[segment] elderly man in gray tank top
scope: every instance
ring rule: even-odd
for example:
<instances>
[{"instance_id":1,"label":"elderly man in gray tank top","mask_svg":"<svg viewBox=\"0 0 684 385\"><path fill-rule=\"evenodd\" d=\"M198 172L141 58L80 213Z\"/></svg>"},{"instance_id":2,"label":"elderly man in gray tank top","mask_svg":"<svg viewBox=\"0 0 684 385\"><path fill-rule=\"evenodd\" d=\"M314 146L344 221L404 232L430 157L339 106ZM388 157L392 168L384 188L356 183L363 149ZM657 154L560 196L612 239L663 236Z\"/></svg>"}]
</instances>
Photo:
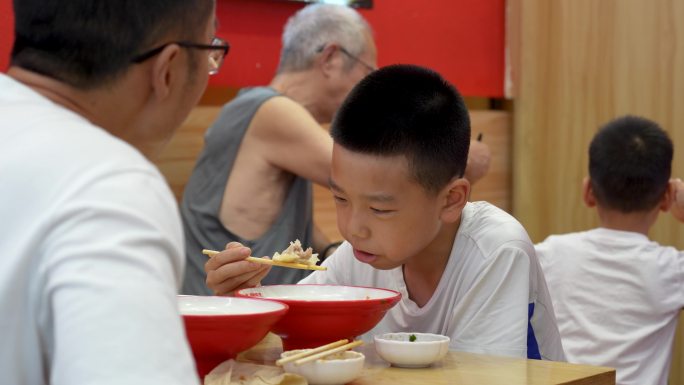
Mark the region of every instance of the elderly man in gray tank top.
<instances>
[{"instance_id":1,"label":"elderly man in gray tank top","mask_svg":"<svg viewBox=\"0 0 684 385\"><path fill-rule=\"evenodd\" d=\"M249 247L253 256L271 255L296 239L320 253L331 243L313 223L311 182L328 186L333 141L320 124L329 123L344 99L357 82L376 68L376 49L370 26L355 10L344 6L318 4L305 7L290 18L284 29L279 67L269 86L243 89L236 98L225 106L216 122L207 131L204 148L186 188L181 207L185 230L188 264L182 292L188 294L212 294L204 282L213 278L205 274L204 265L207 258L200 253L203 248L223 249L229 243L235 241ZM252 281L264 284L295 283L306 275L307 271L275 267L271 269L245 261L244 269L251 272L250 279L237 287L253 286ZM488 164L488 149L479 143L473 146L481 159L484 152L487 161L478 169L468 171L472 180L482 176Z\"/></svg>"}]
</instances>

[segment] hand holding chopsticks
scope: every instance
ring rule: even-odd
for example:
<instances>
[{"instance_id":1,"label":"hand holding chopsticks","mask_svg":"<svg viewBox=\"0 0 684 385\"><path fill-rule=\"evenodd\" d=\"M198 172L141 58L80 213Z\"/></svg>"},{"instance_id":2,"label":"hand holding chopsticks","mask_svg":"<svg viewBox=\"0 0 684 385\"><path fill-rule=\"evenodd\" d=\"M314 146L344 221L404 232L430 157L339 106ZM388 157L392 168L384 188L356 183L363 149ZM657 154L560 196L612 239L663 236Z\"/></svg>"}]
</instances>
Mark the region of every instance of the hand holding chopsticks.
<instances>
[{"instance_id":1,"label":"hand holding chopsticks","mask_svg":"<svg viewBox=\"0 0 684 385\"><path fill-rule=\"evenodd\" d=\"M315 270L327 270L327 268L323 266L314 265L310 265L295 263L290 263L275 261L265 258L257 258L250 256L244 259L245 260L256 263L278 266L298 269ZM219 253L219 251L204 249L202 253L210 257L215 255Z\"/></svg>"},{"instance_id":2,"label":"hand holding chopsticks","mask_svg":"<svg viewBox=\"0 0 684 385\"><path fill-rule=\"evenodd\" d=\"M320 347L302 352L277 360L276 365L281 366L286 363L294 361L295 365L299 366L305 363L317 360L333 354L345 351L364 344L362 340L360 340L349 343L347 339L343 339Z\"/></svg>"}]
</instances>

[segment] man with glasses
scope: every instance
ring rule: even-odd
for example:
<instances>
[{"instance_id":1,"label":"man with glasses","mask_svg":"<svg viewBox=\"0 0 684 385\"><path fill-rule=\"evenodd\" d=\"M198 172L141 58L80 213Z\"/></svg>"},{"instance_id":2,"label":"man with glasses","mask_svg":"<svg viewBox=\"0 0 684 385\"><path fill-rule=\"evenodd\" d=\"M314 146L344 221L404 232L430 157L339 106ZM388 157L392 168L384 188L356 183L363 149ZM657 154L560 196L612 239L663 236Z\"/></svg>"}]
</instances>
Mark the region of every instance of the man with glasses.
<instances>
[{"instance_id":1,"label":"man with glasses","mask_svg":"<svg viewBox=\"0 0 684 385\"><path fill-rule=\"evenodd\" d=\"M191 384L199 383L177 308L176 295L185 268L181 224L174 198L160 173L148 159L158 152L199 99L210 73L217 72L229 45L214 37L214 0L184 0L95 2L88 0L51 1L41 0L14 0L15 38L8 74L0 74L0 186L1 248L0 280L0 371L4 384Z\"/></svg>"}]
</instances>

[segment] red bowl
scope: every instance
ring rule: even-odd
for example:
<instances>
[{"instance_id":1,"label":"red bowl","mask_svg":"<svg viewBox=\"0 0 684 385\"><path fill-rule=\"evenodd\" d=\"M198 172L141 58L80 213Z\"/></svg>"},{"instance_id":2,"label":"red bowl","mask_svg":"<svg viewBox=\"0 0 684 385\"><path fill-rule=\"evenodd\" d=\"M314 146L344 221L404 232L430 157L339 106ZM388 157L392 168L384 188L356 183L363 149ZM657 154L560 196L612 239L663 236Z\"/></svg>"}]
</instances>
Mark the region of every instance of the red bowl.
<instances>
[{"instance_id":1,"label":"red bowl","mask_svg":"<svg viewBox=\"0 0 684 385\"><path fill-rule=\"evenodd\" d=\"M311 348L346 338L351 340L372 329L401 298L401 293L391 290L365 287L330 285L272 285L239 290L235 296L242 297L272 299L288 305L290 311L273 326L272 331L282 337L284 350Z\"/></svg>"},{"instance_id":2,"label":"red bowl","mask_svg":"<svg viewBox=\"0 0 684 385\"><path fill-rule=\"evenodd\" d=\"M184 321L186 333L194 356L200 380L220 363L228 359L235 358L237 354L254 346L269 332L273 324L286 314L288 306L279 302L260 299L244 298L178 295L178 301L179 309Z\"/></svg>"}]
</instances>

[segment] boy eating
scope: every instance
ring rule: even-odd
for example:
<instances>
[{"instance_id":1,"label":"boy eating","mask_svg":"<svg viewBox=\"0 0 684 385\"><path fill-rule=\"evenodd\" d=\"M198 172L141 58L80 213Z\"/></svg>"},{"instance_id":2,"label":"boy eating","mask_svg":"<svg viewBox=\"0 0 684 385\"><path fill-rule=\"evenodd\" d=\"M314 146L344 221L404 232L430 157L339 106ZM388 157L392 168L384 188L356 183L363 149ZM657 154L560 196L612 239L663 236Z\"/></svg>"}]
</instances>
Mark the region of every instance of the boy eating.
<instances>
[{"instance_id":1,"label":"boy eating","mask_svg":"<svg viewBox=\"0 0 684 385\"><path fill-rule=\"evenodd\" d=\"M528 337L538 344L541 357L561 361L564 356L548 292L531 242L522 226L510 215L485 202L468 203L470 184L463 176L468 153L470 126L467 110L459 93L437 73L417 66L395 65L373 72L354 88L339 111L331 128L334 145L330 186L336 202L339 229L346 241L323 264L329 271L312 273L299 283L368 286L388 288L403 293L400 301L369 334L403 331L438 333L451 336L451 349L478 353L524 357L528 355ZM242 287L256 285L267 270L241 261L250 250L233 243L222 253L206 262L207 284L219 295Z\"/></svg>"}]
</instances>

